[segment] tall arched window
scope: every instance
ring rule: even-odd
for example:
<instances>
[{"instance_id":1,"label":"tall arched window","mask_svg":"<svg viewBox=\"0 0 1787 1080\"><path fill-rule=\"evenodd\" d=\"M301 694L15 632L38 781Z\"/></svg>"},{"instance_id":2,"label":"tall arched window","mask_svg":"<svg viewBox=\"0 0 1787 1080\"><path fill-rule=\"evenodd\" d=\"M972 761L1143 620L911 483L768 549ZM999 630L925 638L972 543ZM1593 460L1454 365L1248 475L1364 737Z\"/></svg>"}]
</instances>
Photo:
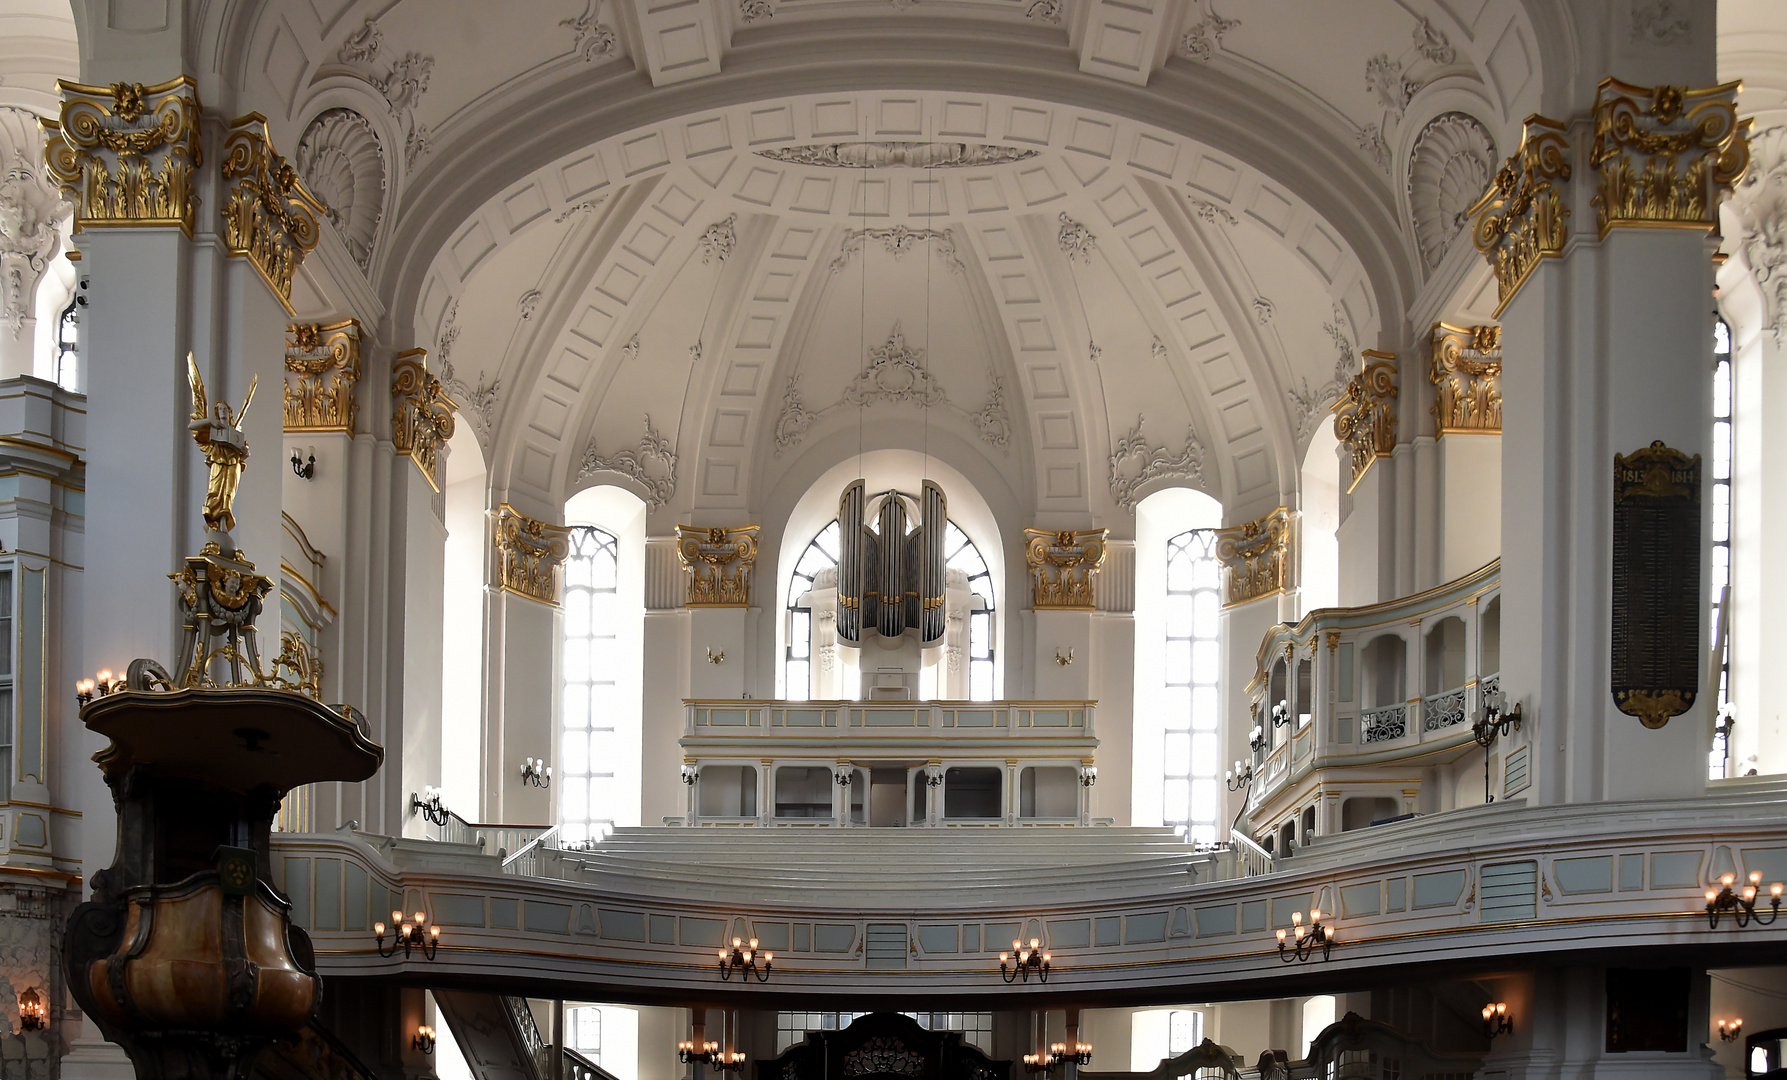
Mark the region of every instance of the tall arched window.
<instances>
[{"instance_id":1,"label":"tall arched window","mask_svg":"<svg viewBox=\"0 0 1787 1080\"><path fill-rule=\"evenodd\" d=\"M1717 652L1716 677L1712 706L1718 719L1708 761L1708 778L1721 780L1727 775L1730 747L1726 705L1730 699L1730 607L1728 587L1731 579L1732 493L1731 483L1733 458L1731 341L1729 327L1722 318L1714 317L1711 465L1712 561L1710 639Z\"/></svg>"},{"instance_id":2,"label":"tall arched window","mask_svg":"<svg viewBox=\"0 0 1787 1080\"><path fill-rule=\"evenodd\" d=\"M968 655L971 700L992 700L995 693L994 632L995 602L991 571L972 540L951 520L946 525L944 548L947 569L963 572L971 595L968 617ZM788 590L788 632L785 659L785 694L787 700L807 700L812 660L812 611L804 600L820 573L838 565L840 527L835 518L812 539L795 564Z\"/></svg>"},{"instance_id":3,"label":"tall arched window","mask_svg":"<svg viewBox=\"0 0 1787 1080\"><path fill-rule=\"evenodd\" d=\"M1219 634L1220 570L1214 529L1194 529L1172 536L1167 545L1165 624L1165 689L1163 765L1163 824L1176 828L1190 840L1211 845L1216 839L1220 677L1221 663Z\"/></svg>"},{"instance_id":4,"label":"tall arched window","mask_svg":"<svg viewBox=\"0 0 1787 1080\"><path fill-rule=\"evenodd\" d=\"M562 843L576 843L599 840L611 830L620 810L614 770L621 751L616 744L617 676L620 667L619 638L618 540L613 534L590 525L573 527L564 564L562 698L558 812Z\"/></svg>"}]
</instances>

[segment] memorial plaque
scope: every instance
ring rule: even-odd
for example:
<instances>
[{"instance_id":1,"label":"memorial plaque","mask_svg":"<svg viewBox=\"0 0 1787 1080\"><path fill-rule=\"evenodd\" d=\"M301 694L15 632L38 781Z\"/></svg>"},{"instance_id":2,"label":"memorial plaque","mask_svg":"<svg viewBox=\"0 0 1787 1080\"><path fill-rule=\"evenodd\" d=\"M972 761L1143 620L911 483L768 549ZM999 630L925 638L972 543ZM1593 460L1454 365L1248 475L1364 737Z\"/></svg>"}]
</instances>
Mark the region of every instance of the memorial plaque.
<instances>
[{"instance_id":1,"label":"memorial plaque","mask_svg":"<svg viewBox=\"0 0 1787 1080\"><path fill-rule=\"evenodd\" d=\"M1615 703L1622 712L1639 718L1647 728L1660 728L1693 705L1698 689L1703 659L1698 636L1704 614L1700 603L1701 523L1701 461L1657 442L1628 456L1615 455L1613 530L1611 680Z\"/></svg>"}]
</instances>

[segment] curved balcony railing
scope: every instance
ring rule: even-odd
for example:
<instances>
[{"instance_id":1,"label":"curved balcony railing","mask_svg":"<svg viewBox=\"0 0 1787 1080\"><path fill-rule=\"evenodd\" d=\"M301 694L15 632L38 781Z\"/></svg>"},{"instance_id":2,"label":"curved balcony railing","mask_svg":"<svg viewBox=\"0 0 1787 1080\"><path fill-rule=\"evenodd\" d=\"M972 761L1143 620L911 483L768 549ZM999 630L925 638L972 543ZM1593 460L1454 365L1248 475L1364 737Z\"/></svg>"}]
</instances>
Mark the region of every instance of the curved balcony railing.
<instances>
[{"instance_id":1,"label":"curved balcony railing","mask_svg":"<svg viewBox=\"0 0 1787 1080\"><path fill-rule=\"evenodd\" d=\"M1402 704L1374 709L1363 710L1360 715L1360 741L1367 744L1389 742L1402 739L1407 735L1407 707Z\"/></svg>"},{"instance_id":2,"label":"curved balcony railing","mask_svg":"<svg viewBox=\"0 0 1787 1080\"><path fill-rule=\"evenodd\" d=\"M1467 718L1467 707L1468 689L1463 687L1425 697L1422 703L1423 731L1437 731L1464 723Z\"/></svg>"}]
</instances>

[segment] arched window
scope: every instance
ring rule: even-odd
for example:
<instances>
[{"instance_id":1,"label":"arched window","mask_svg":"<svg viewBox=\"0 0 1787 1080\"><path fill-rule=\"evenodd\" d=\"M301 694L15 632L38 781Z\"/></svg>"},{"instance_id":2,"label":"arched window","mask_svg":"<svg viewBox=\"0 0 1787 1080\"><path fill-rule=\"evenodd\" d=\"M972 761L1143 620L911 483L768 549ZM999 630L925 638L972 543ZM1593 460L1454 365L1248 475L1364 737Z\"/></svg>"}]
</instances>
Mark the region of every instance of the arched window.
<instances>
[{"instance_id":1,"label":"arched window","mask_svg":"<svg viewBox=\"0 0 1787 1080\"><path fill-rule=\"evenodd\" d=\"M562 843L575 844L603 838L611 829L620 812L614 771L621 749L616 743L617 677L620 668L619 639L618 539L612 534L594 526L575 526L570 532L568 553L564 562L562 698L558 812Z\"/></svg>"},{"instance_id":2,"label":"arched window","mask_svg":"<svg viewBox=\"0 0 1787 1080\"><path fill-rule=\"evenodd\" d=\"M944 547L947 570L959 570L966 576L970 594L968 659L971 700L992 700L995 694L994 631L995 604L991 570L970 538L951 520L946 525ZM821 573L838 565L840 527L835 518L812 539L795 564L788 590L788 632L785 659L785 699L807 700L812 660L812 612L804 599Z\"/></svg>"},{"instance_id":3,"label":"arched window","mask_svg":"<svg viewBox=\"0 0 1787 1080\"><path fill-rule=\"evenodd\" d=\"M1218 731L1220 714L1220 570L1214 529L1193 529L1174 536L1167 543L1165 623L1165 686L1162 821L1194 842L1214 844L1217 832Z\"/></svg>"},{"instance_id":4,"label":"arched window","mask_svg":"<svg viewBox=\"0 0 1787 1080\"><path fill-rule=\"evenodd\" d=\"M1718 718L1708 761L1708 779L1722 779L1727 775L1730 753L1728 711L1730 688L1730 613L1732 477L1733 451L1731 338L1729 328L1722 318L1714 318L1711 466L1712 561L1710 639L1716 654L1717 683L1711 704Z\"/></svg>"}]
</instances>

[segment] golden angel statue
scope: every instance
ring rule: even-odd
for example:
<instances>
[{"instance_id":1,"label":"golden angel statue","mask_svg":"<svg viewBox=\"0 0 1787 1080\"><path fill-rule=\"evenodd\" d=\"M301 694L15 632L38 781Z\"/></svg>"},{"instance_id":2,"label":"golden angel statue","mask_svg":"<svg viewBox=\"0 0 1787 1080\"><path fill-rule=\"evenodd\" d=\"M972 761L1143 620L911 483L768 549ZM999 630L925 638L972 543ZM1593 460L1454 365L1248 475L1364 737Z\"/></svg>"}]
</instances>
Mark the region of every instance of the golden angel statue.
<instances>
[{"instance_id":1,"label":"golden angel statue","mask_svg":"<svg viewBox=\"0 0 1787 1080\"><path fill-rule=\"evenodd\" d=\"M213 406L208 405L204 382L190 351L188 357L188 372L193 401L193 408L189 427L209 467L209 481L202 515L208 529L228 534L234 527L233 503L241 475L250 453L241 425L258 385L258 374L252 381L244 402L233 418L228 403L220 400Z\"/></svg>"}]
</instances>

